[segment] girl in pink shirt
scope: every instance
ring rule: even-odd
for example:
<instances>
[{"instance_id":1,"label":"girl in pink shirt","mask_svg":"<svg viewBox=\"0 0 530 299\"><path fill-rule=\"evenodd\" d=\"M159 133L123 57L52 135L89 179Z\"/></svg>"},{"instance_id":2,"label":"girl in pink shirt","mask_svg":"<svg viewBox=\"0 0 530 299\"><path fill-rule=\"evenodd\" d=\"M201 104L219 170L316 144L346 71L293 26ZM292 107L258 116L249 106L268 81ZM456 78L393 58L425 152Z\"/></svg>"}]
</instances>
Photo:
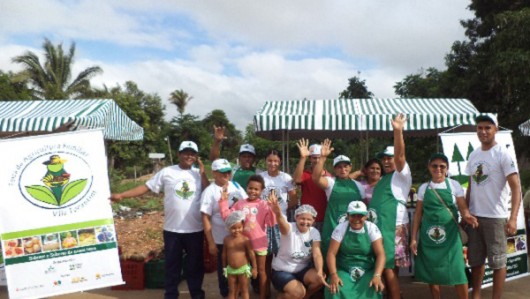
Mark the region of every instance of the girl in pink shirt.
<instances>
[{"instance_id":1,"label":"girl in pink shirt","mask_svg":"<svg viewBox=\"0 0 530 299\"><path fill-rule=\"evenodd\" d=\"M268 241L266 232L267 226L271 227L276 224L276 219L269 205L269 203L260 199L263 190L265 186L263 178L258 175L253 175L248 179L247 190L248 199L240 200L233 204L232 208L228 208L228 195L224 186L219 204L221 215L224 221L230 215L231 211L241 210L246 214L243 234L250 240L252 247L256 254L260 288L260 299L265 299L269 291L267 287L271 283L268 283L268 278L266 274L265 265L267 253Z\"/></svg>"}]
</instances>

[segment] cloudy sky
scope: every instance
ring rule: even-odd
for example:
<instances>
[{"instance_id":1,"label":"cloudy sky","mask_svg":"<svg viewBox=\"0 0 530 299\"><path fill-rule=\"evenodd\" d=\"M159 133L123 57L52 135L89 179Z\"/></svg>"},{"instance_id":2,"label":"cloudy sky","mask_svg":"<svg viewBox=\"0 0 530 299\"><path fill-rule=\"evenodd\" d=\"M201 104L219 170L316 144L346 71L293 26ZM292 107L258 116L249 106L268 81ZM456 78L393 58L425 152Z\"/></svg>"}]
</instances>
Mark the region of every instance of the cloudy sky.
<instances>
[{"instance_id":1,"label":"cloudy sky","mask_svg":"<svg viewBox=\"0 0 530 299\"><path fill-rule=\"evenodd\" d=\"M468 0L338 0L334 1L298 0L277 0L259 1L237 0L223 1L101 0L57 1L49 0L1 0L0 5L0 71L20 71L20 66L11 63L11 58L29 51L40 54L45 37L67 49L72 41L76 43L75 74L90 66L99 65L105 72L91 81L98 88L104 84L110 87L132 80L144 91L159 94L165 102L168 119L177 114L176 107L167 102L170 92L181 88L193 97L185 112L202 116L215 109L223 109L241 131L265 101L274 100L337 98L339 93L346 88L349 78L359 74L377 98L395 97L392 86L407 75L429 67L444 68L444 57L454 41L464 39L464 31L459 21L473 17Z\"/></svg>"}]
</instances>

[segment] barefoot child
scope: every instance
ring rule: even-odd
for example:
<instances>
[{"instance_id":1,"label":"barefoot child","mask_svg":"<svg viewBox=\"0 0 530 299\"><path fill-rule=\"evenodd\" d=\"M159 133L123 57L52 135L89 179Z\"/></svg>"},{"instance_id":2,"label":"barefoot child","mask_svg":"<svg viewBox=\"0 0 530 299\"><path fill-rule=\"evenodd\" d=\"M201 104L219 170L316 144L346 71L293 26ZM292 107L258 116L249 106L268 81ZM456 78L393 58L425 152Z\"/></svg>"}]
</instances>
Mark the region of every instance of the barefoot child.
<instances>
[{"instance_id":1,"label":"barefoot child","mask_svg":"<svg viewBox=\"0 0 530 299\"><path fill-rule=\"evenodd\" d=\"M226 188L223 188L219 205L222 217L226 221L231 211L235 211L239 210L244 212L245 216L245 221L243 230L243 234L249 239L252 247L256 255L257 265L259 275L260 293L260 299L266 299L266 285L268 282L268 278L266 274L265 264L267 254L268 240L266 232L267 226L271 227L276 224L276 220L274 214L266 201L260 199L261 194L265 186L263 178L258 175L253 175L248 178L247 191L248 198L244 200L238 200L229 210L228 205Z\"/></svg>"},{"instance_id":2,"label":"barefoot child","mask_svg":"<svg viewBox=\"0 0 530 299\"><path fill-rule=\"evenodd\" d=\"M240 290L242 299L249 299L248 284L248 280L251 276L256 279L257 273L256 258L251 246L249 239L242 234L244 225L245 215L243 211L233 211L226 220L226 227L231 233L224 238L222 257L224 273L228 280L229 294L228 299L237 299L237 290Z\"/></svg>"}]
</instances>

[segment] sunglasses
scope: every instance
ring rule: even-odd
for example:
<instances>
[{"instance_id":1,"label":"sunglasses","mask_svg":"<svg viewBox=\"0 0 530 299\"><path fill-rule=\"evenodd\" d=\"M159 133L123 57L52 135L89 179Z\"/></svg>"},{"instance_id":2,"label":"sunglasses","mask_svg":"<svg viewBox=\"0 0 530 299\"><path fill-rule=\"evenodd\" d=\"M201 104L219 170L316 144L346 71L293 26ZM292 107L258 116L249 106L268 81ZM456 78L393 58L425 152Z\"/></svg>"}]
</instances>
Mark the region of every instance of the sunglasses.
<instances>
[{"instance_id":1,"label":"sunglasses","mask_svg":"<svg viewBox=\"0 0 530 299\"><path fill-rule=\"evenodd\" d=\"M430 167L434 169L435 169L439 168L443 170L447 168L447 165L441 164L431 164Z\"/></svg>"}]
</instances>

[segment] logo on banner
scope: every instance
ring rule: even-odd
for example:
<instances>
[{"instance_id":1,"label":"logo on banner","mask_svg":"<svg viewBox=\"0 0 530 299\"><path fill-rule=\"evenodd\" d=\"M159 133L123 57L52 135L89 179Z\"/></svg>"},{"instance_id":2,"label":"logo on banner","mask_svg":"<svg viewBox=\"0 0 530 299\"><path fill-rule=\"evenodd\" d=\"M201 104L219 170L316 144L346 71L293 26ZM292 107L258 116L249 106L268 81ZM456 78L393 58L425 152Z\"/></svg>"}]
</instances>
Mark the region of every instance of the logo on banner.
<instances>
[{"instance_id":1,"label":"logo on banner","mask_svg":"<svg viewBox=\"0 0 530 299\"><path fill-rule=\"evenodd\" d=\"M19 170L18 183L19 189L23 197L29 202L34 205L42 208L59 210L74 205L82 200L88 193L93 180L92 175L91 167L82 156L85 153L77 147L72 150L68 150L68 145L59 145L54 147L61 150L44 152L38 155L31 154L23 159L23 162L16 166Z\"/></svg>"}]
</instances>

